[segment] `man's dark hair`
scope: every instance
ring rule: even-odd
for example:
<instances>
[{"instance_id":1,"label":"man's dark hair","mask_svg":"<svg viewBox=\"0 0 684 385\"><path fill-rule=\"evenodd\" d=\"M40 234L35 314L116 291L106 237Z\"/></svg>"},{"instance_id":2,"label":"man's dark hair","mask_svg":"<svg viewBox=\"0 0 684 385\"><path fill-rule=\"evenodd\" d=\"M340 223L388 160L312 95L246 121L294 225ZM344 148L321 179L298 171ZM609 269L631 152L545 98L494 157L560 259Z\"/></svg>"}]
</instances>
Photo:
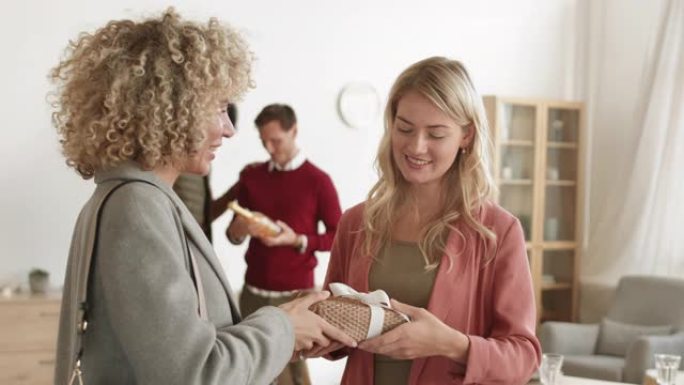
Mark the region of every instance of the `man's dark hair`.
<instances>
[{"instance_id":1,"label":"man's dark hair","mask_svg":"<svg viewBox=\"0 0 684 385\"><path fill-rule=\"evenodd\" d=\"M255 120L255 125L260 129L265 125L275 120L277 120L285 131L289 131L296 123L296 116L294 110L289 106L285 104L270 104L262 109L262 110L257 116Z\"/></svg>"}]
</instances>

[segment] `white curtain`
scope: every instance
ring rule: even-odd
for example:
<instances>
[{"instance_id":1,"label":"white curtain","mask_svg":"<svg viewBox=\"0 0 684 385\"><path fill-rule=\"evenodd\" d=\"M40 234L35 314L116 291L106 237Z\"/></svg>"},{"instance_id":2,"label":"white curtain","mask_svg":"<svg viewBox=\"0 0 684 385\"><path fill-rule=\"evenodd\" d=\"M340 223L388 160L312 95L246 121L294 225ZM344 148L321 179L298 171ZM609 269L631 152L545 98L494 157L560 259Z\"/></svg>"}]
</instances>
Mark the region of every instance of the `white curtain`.
<instances>
[{"instance_id":1,"label":"white curtain","mask_svg":"<svg viewBox=\"0 0 684 385\"><path fill-rule=\"evenodd\" d=\"M644 67L632 121L635 127L626 127L625 132L636 132L632 147L624 150L628 152L621 170L616 168L614 174L604 176L612 178L612 191L598 205L595 199L589 210L591 226L587 238L587 246L582 263L582 280L586 283L614 285L620 276L628 274L652 274L684 277L684 0L665 0L662 15L654 25L656 29ZM591 149L595 165L600 148ZM602 130L601 126L593 125L592 130ZM640 79L624 79L626 83Z\"/></svg>"}]
</instances>

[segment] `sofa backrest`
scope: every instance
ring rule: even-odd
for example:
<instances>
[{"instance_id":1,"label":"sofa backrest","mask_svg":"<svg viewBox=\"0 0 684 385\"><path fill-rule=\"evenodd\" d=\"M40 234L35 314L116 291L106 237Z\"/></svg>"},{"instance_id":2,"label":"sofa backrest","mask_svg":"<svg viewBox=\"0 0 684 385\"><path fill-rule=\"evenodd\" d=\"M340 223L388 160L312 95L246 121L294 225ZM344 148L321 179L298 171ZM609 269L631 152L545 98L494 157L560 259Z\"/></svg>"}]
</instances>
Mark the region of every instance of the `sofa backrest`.
<instances>
[{"instance_id":1,"label":"sofa backrest","mask_svg":"<svg viewBox=\"0 0 684 385\"><path fill-rule=\"evenodd\" d=\"M619 281L614 298L607 315L609 319L625 323L641 325L671 325L677 330L684 330L684 279L654 276L625 276Z\"/></svg>"}]
</instances>

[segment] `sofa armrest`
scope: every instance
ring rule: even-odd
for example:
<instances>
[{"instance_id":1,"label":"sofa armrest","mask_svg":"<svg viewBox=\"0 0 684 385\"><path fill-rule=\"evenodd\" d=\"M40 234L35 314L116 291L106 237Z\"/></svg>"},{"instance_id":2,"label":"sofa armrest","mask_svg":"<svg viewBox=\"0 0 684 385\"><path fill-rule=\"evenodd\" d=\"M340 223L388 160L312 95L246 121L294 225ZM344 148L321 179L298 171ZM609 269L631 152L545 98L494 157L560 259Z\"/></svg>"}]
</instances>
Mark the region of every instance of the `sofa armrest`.
<instances>
[{"instance_id":1,"label":"sofa armrest","mask_svg":"<svg viewBox=\"0 0 684 385\"><path fill-rule=\"evenodd\" d=\"M634 383L642 383L646 370L654 367L654 354L659 353L684 355L684 332L679 332L671 335L655 336L642 336L630 344L625 357L624 381Z\"/></svg>"},{"instance_id":2,"label":"sofa armrest","mask_svg":"<svg viewBox=\"0 0 684 385\"><path fill-rule=\"evenodd\" d=\"M599 332L599 324L582 324L563 322L546 322L540 327L539 337L542 347L542 352L556 353L570 355L589 355L594 354L596 344Z\"/></svg>"}]
</instances>

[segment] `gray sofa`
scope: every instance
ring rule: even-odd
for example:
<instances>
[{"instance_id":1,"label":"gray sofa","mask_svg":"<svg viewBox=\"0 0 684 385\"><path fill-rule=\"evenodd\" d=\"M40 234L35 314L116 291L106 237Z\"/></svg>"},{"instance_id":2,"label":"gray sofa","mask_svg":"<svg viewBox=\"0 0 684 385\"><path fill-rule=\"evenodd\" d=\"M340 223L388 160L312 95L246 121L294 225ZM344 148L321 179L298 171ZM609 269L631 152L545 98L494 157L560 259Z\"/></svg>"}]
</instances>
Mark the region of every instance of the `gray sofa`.
<instances>
[{"instance_id":1,"label":"gray sofa","mask_svg":"<svg viewBox=\"0 0 684 385\"><path fill-rule=\"evenodd\" d=\"M667 353L684 355L684 279L669 278L652 276L626 276L620 280L606 318L599 324L580 324L561 322L547 322L542 324L539 335L544 353L561 353L565 356L562 371L567 375L630 383L642 383L645 370L654 367L653 358L654 353Z\"/></svg>"}]
</instances>

